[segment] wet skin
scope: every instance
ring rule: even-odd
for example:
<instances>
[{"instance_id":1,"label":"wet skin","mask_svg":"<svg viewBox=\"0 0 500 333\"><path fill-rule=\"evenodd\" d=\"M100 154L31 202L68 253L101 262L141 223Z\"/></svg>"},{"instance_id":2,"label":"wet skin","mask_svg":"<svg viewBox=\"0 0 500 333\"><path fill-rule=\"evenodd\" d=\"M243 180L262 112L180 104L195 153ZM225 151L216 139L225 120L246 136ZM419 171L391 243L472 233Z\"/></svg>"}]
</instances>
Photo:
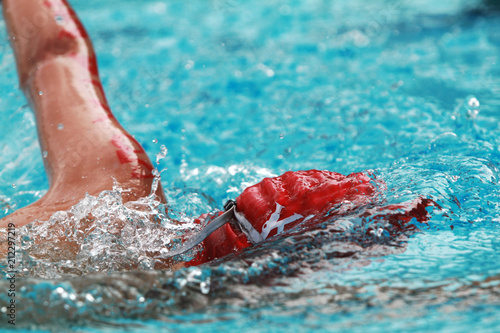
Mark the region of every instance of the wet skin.
<instances>
[{"instance_id":1,"label":"wet skin","mask_svg":"<svg viewBox=\"0 0 500 333\"><path fill-rule=\"evenodd\" d=\"M36 220L47 220L56 211L67 210L81 200L86 194L96 195L105 190L111 190L115 182L124 189L124 202L135 200L151 193L153 181L152 164L141 145L119 124L109 108L99 77L94 50L85 29L66 0L3 0L2 5L11 43L15 53L20 85L30 103L36 117L38 135L50 186L46 195L36 202L9 215L0 220L0 227L5 228L10 222L19 227ZM156 192L161 201L166 201L160 184Z\"/></svg>"}]
</instances>

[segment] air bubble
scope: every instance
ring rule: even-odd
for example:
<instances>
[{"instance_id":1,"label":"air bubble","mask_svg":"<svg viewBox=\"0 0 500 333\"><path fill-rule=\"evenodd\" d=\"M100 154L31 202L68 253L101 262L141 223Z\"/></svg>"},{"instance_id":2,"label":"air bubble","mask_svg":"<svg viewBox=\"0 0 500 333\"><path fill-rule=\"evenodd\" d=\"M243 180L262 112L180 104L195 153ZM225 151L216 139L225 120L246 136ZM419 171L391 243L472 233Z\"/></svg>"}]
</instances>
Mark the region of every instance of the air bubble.
<instances>
[{"instance_id":1,"label":"air bubble","mask_svg":"<svg viewBox=\"0 0 500 333\"><path fill-rule=\"evenodd\" d=\"M64 129L64 125L61 123L57 125L57 129L60 130Z\"/></svg>"},{"instance_id":2,"label":"air bubble","mask_svg":"<svg viewBox=\"0 0 500 333\"><path fill-rule=\"evenodd\" d=\"M44 95L43 94L43 91L39 91L38 94L40 96Z\"/></svg>"},{"instance_id":3,"label":"air bubble","mask_svg":"<svg viewBox=\"0 0 500 333\"><path fill-rule=\"evenodd\" d=\"M42 156L43 154L43 158L47 158L48 154L48 152L47 151L43 151Z\"/></svg>"}]
</instances>

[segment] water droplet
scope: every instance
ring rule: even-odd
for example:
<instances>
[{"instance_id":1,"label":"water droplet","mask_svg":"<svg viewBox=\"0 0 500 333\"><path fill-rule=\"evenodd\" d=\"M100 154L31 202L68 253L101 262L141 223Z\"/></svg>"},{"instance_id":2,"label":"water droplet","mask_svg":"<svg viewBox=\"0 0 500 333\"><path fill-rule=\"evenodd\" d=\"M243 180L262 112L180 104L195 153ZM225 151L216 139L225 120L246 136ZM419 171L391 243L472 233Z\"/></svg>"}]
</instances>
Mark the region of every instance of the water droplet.
<instances>
[{"instance_id":1,"label":"water droplet","mask_svg":"<svg viewBox=\"0 0 500 333\"><path fill-rule=\"evenodd\" d=\"M467 118L471 119L475 119L479 113L480 111L480 104L476 97L470 96L467 101L467 107L466 114Z\"/></svg>"},{"instance_id":2,"label":"water droplet","mask_svg":"<svg viewBox=\"0 0 500 333\"><path fill-rule=\"evenodd\" d=\"M473 97L469 99L468 103L469 107L474 108L478 108L480 105L479 101L474 97Z\"/></svg>"},{"instance_id":3,"label":"water droplet","mask_svg":"<svg viewBox=\"0 0 500 333\"><path fill-rule=\"evenodd\" d=\"M55 17L56 23L60 24L63 23L64 19L61 15L56 15Z\"/></svg>"},{"instance_id":4,"label":"water droplet","mask_svg":"<svg viewBox=\"0 0 500 333\"><path fill-rule=\"evenodd\" d=\"M44 95L43 94L43 91L39 91L38 94L40 96Z\"/></svg>"},{"instance_id":5,"label":"water droplet","mask_svg":"<svg viewBox=\"0 0 500 333\"><path fill-rule=\"evenodd\" d=\"M200 285L200 291L204 294L208 294L210 290L210 286L209 281L205 282L201 282Z\"/></svg>"},{"instance_id":6,"label":"water droplet","mask_svg":"<svg viewBox=\"0 0 500 333\"><path fill-rule=\"evenodd\" d=\"M283 139L285 135L284 134L280 134L280 139Z\"/></svg>"},{"instance_id":7,"label":"water droplet","mask_svg":"<svg viewBox=\"0 0 500 333\"><path fill-rule=\"evenodd\" d=\"M42 156L43 154L43 158L47 158L48 154L48 152L47 151L43 151Z\"/></svg>"},{"instance_id":8,"label":"water droplet","mask_svg":"<svg viewBox=\"0 0 500 333\"><path fill-rule=\"evenodd\" d=\"M152 142L156 144L157 142L158 144L158 140L157 139L153 139Z\"/></svg>"},{"instance_id":9,"label":"water droplet","mask_svg":"<svg viewBox=\"0 0 500 333\"><path fill-rule=\"evenodd\" d=\"M263 63L259 63L257 66L258 69L262 71L269 77L273 77L275 73L274 72L273 70L268 67L264 64Z\"/></svg>"},{"instance_id":10,"label":"water droplet","mask_svg":"<svg viewBox=\"0 0 500 333\"><path fill-rule=\"evenodd\" d=\"M57 129L60 130L64 129L64 125L61 123L57 125Z\"/></svg>"},{"instance_id":11,"label":"water droplet","mask_svg":"<svg viewBox=\"0 0 500 333\"><path fill-rule=\"evenodd\" d=\"M163 145L161 145L160 149L160 153L157 154L156 163L159 164L161 159L165 158L168 152L168 149Z\"/></svg>"},{"instance_id":12,"label":"water droplet","mask_svg":"<svg viewBox=\"0 0 500 333\"><path fill-rule=\"evenodd\" d=\"M12 188L16 188L18 186L16 184L12 184Z\"/></svg>"}]
</instances>

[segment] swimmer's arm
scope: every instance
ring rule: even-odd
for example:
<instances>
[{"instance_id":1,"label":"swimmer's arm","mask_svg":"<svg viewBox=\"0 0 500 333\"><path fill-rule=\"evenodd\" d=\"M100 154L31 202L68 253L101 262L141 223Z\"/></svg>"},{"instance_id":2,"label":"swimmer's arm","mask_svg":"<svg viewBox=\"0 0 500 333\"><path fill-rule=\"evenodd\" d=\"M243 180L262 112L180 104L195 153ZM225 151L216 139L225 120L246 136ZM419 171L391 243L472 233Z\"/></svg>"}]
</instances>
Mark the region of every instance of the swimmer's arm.
<instances>
[{"instance_id":1,"label":"swimmer's arm","mask_svg":"<svg viewBox=\"0 0 500 333\"><path fill-rule=\"evenodd\" d=\"M16 58L20 84L23 89L27 88L29 78L39 67L45 61L49 61L61 56L69 57L70 54L88 54L90 58L95 57L92 48L85 31L65 0L3 0L3 12L9 32L9 36Z\"/></svg>"},{"instance_id":2,"label":"swimmer's arm","mask_svg":"<svg viewBox=\"0 0 500 333\"><path fill-rule=\"evenodd\" d=\"M106 100L98 74L94 50L85 30L74 12L65 0L3 0L2 4L11 43L15 53L20 85L29 101L36 116L39 139L50 184L49 192L37 202L1 220L0 227L14 218L18 226L29 223L35 218L46 220L54 211L68 209L75 204L87 193L94 195L112 188L115 181L129 191L124 201L132 200L150 194L153 185L152 165L143 148L118 122L113 115ZM161 200L165 200L160 186L157 192Z\"/></svg>"}]
</instances>

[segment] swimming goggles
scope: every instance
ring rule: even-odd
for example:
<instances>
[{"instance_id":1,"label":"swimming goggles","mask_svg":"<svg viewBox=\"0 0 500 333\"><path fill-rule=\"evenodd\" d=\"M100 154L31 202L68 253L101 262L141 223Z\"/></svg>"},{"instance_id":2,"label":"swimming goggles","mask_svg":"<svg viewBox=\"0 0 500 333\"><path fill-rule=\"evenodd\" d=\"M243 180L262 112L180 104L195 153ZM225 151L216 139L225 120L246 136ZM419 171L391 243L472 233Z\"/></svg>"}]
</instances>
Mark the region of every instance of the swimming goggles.
<instances>
[{"instance_id":1,"label":"swimming goggles","mask_svg":"<svg viewBox=\"0 0 500 333\"><path fill-rule=\"evenodd\" d=\"M236 202L230 199L224 206L225 212L221 215L212 221L203 229L192 237L180 247L163 255L159 258L169 258L186 253L187 252L199 244L203 241L215 231L224 225L232 220L236 220L239 225L238 219L232 219L236 217L235 213L236 211ZM244 230L240 224L240 228L244 231Z\"/></svg>"},{"instance_id":2,"label":"swimming goggles","mask_svg":"<svg viewBox=\"0 0 500 333\"><path fill-rule=\"evenodd\" d=\"M212 221L203 229L192 237L180 247L160 257L163 258L170 258L187 252L202 242L215 231L228 222L234 227L244 233L248 241L253 244L259 243L265 240L273 229L277 229L277 233L281 233L287 224L292 223L305 217L296 213L286 218L280 219L281 212L284 207L277 203L275 212L271 214L269 220L263 225L262 232L257 231L251 223L245 218L244 214L238 212L235 200L229 200L224 206L224 213ZM315 215L309 215L303 220L306 221L310 219Z\"/></svg>"}]
</instances>

